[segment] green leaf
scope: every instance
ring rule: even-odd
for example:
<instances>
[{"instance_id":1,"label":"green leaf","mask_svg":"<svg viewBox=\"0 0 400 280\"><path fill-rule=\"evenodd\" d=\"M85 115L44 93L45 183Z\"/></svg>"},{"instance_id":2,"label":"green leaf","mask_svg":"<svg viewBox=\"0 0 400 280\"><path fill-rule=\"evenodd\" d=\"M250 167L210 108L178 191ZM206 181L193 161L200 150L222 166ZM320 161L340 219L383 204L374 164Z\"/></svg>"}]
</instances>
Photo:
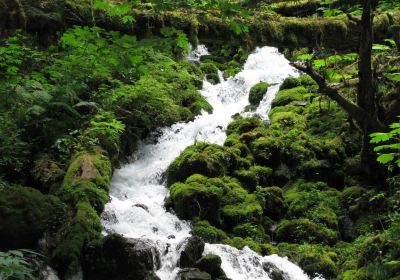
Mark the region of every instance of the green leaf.
<instances>
[{"instance_id":1,"label":"green leaf","mask_svg":"<svg viewBox=\"0 0 400 280\"><path fill-rule=\"evenodd\" d=\"M382 164L386 164L394 160L395 155L393 154L383 154L381 155L377 158L377 161Z\"/></svg>"}]
</instances>

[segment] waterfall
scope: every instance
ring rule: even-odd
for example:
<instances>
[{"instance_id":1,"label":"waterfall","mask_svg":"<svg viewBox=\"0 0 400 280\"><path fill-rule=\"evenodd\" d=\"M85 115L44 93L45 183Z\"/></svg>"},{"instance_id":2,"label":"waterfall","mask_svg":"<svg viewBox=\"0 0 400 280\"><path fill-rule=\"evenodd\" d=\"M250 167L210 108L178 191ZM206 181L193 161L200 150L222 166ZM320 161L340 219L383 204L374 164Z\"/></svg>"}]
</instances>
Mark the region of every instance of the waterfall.
<instances>
[{"instance_id":1,"label":"waterfall","mask_svg":"<svg viewBox=\"0 0 400 280\"><path fill-rule=\"evenodd\" d=\"M264 47L255 50L248 58L243 70L234 77L229 78L214 86L205 80L201 93L214 108L212 115L204 112L189 123L178 123L170 127L162 129L157 135L157 140L152 139L141 143L133 161L115 172L112 179L110 192L111 200L106 206L102 221L105 234L113 232L121 234L127 237L149 239L156 243L161 255L161 268L155 273L163 280L174 280L178 272L177 263L180 256L178 246L184 239L190 236L191 224L186 221L182 221L164 208L164 200L169 194L168 188L161 183L162 175L173 160L187 147L198 141L205 141L210 143L223 144L226 138L225 131L234 114L241 113L247 115L256 113L266 120L273 99L279 88L279 84L288 76L297 76L298 74L284 57L276 48ZM283 271L286 279L309 279L300 268L286 259L276 255L261 257L247 247L241 250L236 249L226 245L212 244L206 244L205 253L213 253L219 255L222 260L222 267L229 278L234 280L251 279L269 279L267 274L262 267L262 262L270 262ZM248 95L251 87L261 81L277 85L271 86L255 112L251 113L243 113L244 108L248 105ZM187 58L192 61L198 60L201 55L208 54L205 46L200 46Z\"/></svg>"}]
</instances>

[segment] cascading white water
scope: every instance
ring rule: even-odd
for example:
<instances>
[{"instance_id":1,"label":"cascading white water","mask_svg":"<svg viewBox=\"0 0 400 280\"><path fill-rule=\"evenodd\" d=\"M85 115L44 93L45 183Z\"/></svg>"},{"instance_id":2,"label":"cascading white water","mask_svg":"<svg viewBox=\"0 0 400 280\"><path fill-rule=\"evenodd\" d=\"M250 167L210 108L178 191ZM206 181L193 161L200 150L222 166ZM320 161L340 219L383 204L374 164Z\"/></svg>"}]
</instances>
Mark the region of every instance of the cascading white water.
<instances>
[{"instance_id":1,"label":"cascading white water","mask_svg":"<svg viewBox=\"0 0 400 280\"><path fill-rule=\"evenodd\" d=\"M156 273L163 280L175 279L178 271L177 264L180 253L176 246L189 236L191 228L190 223L181 220L173 214L166 211L163 205L169 191L167 187L161 184L161 176L171 162L187 147L198 141L206 141L210 143L223 144L226 138L225 130L234 114L241 113L248 104L248 95L250 88L258 82L263 81L273 84L279 84L288 76L298 76L297 72L290 66L288 61L275 48L265 47L256 49L254 53L250 55L242 71L233 78L227 79L216 85L212 85L205 80L201 93L214 108L212 115L204 112L193 121L188 123L178 123L170 127L162 129L156 142L149 143L143 142L140 146L133 162L116 171L111 181L111 202L107 204L104 215L103 224L105 232L114 232L122 234L126 237L149 239L156 243L161 255L161 267ZM248 248L238 250L226 245L206 244L205 253L213 253L219 255L222 259L222 266L228 277L234 280L251 279L269 279L261 264L265 262L271 262L285 273L288 279L308 279L301 269L286 259L275 255L264 257L259 256ZM280 86L275 85L270 88L256 111L265 120L273 99ZM188 59L194 61L198 60L200 56L207 53L205 46L200 46Z\"/></svg>"}]
</instances>

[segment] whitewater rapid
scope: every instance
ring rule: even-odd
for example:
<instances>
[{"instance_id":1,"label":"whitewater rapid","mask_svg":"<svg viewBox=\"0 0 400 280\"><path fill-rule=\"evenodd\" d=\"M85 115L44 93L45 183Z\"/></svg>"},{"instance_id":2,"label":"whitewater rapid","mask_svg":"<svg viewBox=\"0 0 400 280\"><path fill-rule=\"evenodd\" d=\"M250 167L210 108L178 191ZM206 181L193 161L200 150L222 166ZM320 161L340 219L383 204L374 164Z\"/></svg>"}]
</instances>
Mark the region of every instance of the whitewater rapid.
<instances>
[{"instance_id":1,"label":"whitewater rapid","mask_svg":"<svg viewBox=\"0 0 400 280\"><path fill-rule=\"evenodd\" d=\"M266 120L273 100L279 88L279 84L288 76L297 76L298 74L284 57L276 48L264 47L255 50L248 58L242 71L234 77L221 81L218 85L213 85L205 81L201 93L213 107L213 114L204 112L189 123L178 123L170 127L162 129L157 133L157 139L152 138L140 144L138 150L131 163L115 171L112 179L110 192L111 200L106 206L102 222L105 234L113 232L132 238L140 238L153 240L161 254L161 268L155 273L163 280L174 280L179 270L177 264L180 254L176 247L186 238L190 237L191 226L188 222L179 220L177 216L167 211L164 207L165 198L169 195L169 190L162 182L162 176L169 165L184 149L198 141L204 141L217 144L223 144L226 138L225 130L235 114L240 113L245 115L256 114ZM309 279L300 268L286 259L276 255L261 257L247 247L241 250L226 245L216 244L206 244L205 253L213 253L220 256L222 260L222 267L229 278L233 280L270 279L262 267L262 262L270 262L283 271L286 279L295 280ZM261 81L272 84L260 105L254 112L243 112L248 103L248 95L251 87ZM207 54L207 49L203 46L199 46L187 59L196 62L201 55Z\"/></svg>"}]
</instances>

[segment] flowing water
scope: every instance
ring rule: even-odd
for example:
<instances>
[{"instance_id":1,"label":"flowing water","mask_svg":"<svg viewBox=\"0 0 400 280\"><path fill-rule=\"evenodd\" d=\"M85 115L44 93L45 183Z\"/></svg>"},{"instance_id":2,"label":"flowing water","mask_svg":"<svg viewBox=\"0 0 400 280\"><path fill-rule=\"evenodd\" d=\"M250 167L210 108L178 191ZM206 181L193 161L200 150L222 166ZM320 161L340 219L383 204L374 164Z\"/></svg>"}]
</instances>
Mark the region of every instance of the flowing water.
<instances>
[{"instance_id":1,"label":"flowing water","mask_svg":"<svg viewBox=\"0 0 400 280\"><path fill-rule=\"evenodd\" d=\"M234 77L223 81L215 86L205 81L201 93L207 99L214 109L212 114L204 112L193 121L188 123L178 123L170 127L162 129L157 135L157 139L152 139L140 144L138 151L131 163L116 171L111 181L111 201L106 206L103 222L105 233L115 232L131 238L139 238L148 239L154 242L161 255L161 267L156 273L163 280L174 280L178 272L177 263L180 255L179 244L191 235L191 226L188 222L179 220L177 216L165 210L164 201L169 193L168 188L162 184L162 176L170 163L187 147L198 141L206 141L210 143L223 144L226 138L225 131L234 114L241 113L245 115L259 114L265 121L273 99L279 88L279 84L288 76L298 76L297 72L291 67L286 59L275 48L265 47L256 49L254 53L250 55L242 71ZM262 257L247 248L239 250L226 245L212 244L206 244L205 253L213 253L219 255L222 260L222 267L229 278L234 280L257 279L269 279L267 274L262 267L263 262L269 262L284 272L285 279L308 279L301 269L286 259L275 255ZM264 81L275 85L270 87L264 99L254 113L243 112L248 103L248 94L251 87L260 81ZM200 46L187 58L192 61L198 61L199 57L207 53L205 46Z\"/></svg>"}]
</instances>

